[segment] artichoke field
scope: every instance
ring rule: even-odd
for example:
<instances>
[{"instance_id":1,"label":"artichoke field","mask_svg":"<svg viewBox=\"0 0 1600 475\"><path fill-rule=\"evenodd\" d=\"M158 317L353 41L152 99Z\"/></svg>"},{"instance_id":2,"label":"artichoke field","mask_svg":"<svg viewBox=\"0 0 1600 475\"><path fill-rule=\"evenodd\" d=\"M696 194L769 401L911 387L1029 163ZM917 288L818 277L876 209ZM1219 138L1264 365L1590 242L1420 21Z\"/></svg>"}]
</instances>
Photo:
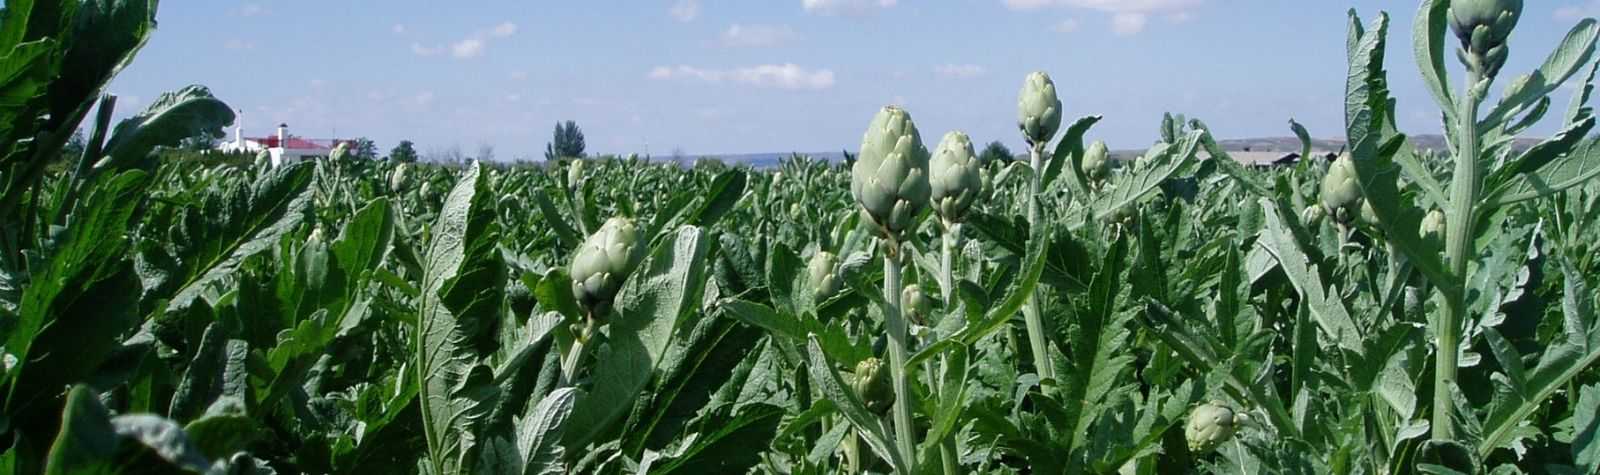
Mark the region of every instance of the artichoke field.
<instances>
[{"instance_id":1,"label":"artichoke field","mask_svg":"<svg viewBox=\"0 0 1600 475\"><path fill-rule=\"evenodd\" d=\"M1523 7L1515 0L1423 0L1411 43L1450 140L1446 150L1418 150L1396 126L1385 64L1390 18L1349 16L1348 80L1344 155L1279 168L1251 169L1232 160L1203 121L1168 115L1138 161L1118 162L1092 132L1100 116L1075 114L1047 73L1027 75L1018 99L1018 133L1030 145L1027 161L983 163L961 131L926 144L909 111L889 106L868 118L859 154L842 164L795 156L768 171L707 161L688 166L634 157L508 165L395 164L346 156L279 167L163 161L161 150L189 136L219 133L234 115L203 86L180 89L112 128L116 98L100 94L154 27L155 0L52 10L49 2L10 0L0 19L31 15L26 35L0 35L0 92L0 389L0 473L602 473L1065 473L1600 474L1600 294L1600 140L1589 101L1596 73L1597 22L1582 20L1539 68L1496 89ZM46 167L82 120L93 131L87 148L64 169ZM1540 121L1555 121L1561 132L1528 148L1512 140ZM1553 108L1552 93L1575 90L1570 107Z\"/></svg>"}]
</instances>

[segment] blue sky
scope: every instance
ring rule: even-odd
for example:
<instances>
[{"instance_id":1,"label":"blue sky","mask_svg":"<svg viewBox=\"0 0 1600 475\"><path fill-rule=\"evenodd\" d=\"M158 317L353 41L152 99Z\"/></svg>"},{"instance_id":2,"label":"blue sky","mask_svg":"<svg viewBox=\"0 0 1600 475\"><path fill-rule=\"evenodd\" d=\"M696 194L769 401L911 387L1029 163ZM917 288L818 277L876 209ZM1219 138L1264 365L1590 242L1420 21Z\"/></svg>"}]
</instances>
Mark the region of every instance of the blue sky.
<instances>
[{"instance_id":1,"label":"blue sky","mask_svg":"<svg viewBox=\"0 0 1600 475\"><path fill-rule=\"evenodd\" d=\"M370 136L385 150L401 139L412 139L425 154L458 148L469 155L490 144L499 158L540 157L556 120L576 120L585 131L590 152L671 154L675 149L691 155L855 149L871 116L884 104L897 103L911 111L930 148L946 130L965 130L979 143L997 139L1021 150L1015 123L1015 96L1027 71L1046 70L1057 81L1068 119L1096 113L1106 118L1091 134L1118 149L1146 147L1155 137L1160 115L1169 110L1204 119L1222 137L1283 136L1292 116L1320 137L1341 137L1345 11L1353 6L1369 21L1383 8L1393 14L1388 62L1403 129L1414 134L1438 131L1437 111L1419 81L1409 50L1415 1L1239 0L745 0L563 1L304 0L163 2L156 36L112 86L125 107L142 107L163 91L203 83L242 113L247 135L266 135L281 121L305 137ZM1600 15L1600 0L1530 0L1506 72L1519 74L1536 66L1579 17Z\"/></svg>"}]
</instances>

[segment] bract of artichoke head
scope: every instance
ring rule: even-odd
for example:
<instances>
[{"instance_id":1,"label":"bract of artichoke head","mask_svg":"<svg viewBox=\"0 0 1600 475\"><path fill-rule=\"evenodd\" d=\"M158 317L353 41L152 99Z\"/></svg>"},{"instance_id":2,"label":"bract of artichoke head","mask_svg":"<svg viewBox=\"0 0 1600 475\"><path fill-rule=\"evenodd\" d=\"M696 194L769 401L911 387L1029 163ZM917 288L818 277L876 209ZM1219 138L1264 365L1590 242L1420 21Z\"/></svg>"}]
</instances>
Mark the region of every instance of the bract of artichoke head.
<instances>
[{"instance_id":1,"label":"bract of artichoke head","mask_svg":"<svg viewBox=\"0 0 1600 475\"><path fill-rule=\"evenodd\" d=\"M827 300L835 296L842 289L837 273L837 258L833 253L825 251L819 251L810 258L808 266L808 282L814 293L813 297L815 301L820 302Z\"/></svg>"},{"instance_id":2,"label":"bract of artichoke head","mask_svg":"<svg viewBox=\"0 0 1600 475\"><path fill-rule=\"evenodd\" d=\"M873 357L864 360L857 364L851 383L852 388L868 409L875 413L883 414L891 407L895 400L895 396L891 385L890 372L880 359Z\"/></svg>"},{"instance_id":3,"label":"bract of artichoke head","mask_svg":"<svg viewBox=\"0 0 1600 475\"><path fill-rule=\"evenodd\" d=\"M1109 178L1111 167L1108 146L1102 141L1094 141L1085 151L1080 168L1085 177L1092 182L1099 183Z\"/></svg>"},{"instance_id":4,"label":"bract of artichoke head","mask_svg":"<svg viewBox=\"0 0 1600 475\"><path fill-rule=\"evenodd\" d=\"M930 162L930 175L931 197L936 212L945 220L952 223L959 223L964 221L966 214L983 192L983 169L976 156L973 146L967 134L957 131L946 133Z\"/></svg>"},{"instance_id":5,"label":"bract of artichoke head","mask_svg":"<svg viewBox=\"0 0 1600 475\"><path fill-rule=\"evenodd\" d=\"M610 304L631 271L633 257L638 241L638 232L633 222L626 218L614 217L606 221L599 230L585 240L574 255L569 269L574 297L594 319L603 318L610 308Z\"/></svg>"},{"instance_id":6,"label":"bract of artichoke head","mask_svg":"<svg viewBox=\"0 0 1600 475\"><path fill-rule=\"evenodd\" d=\"M1054 137L1060 126L1062 119L1062 104L1058 97L1055 85L1047 73L1040 71L1028 74L1019 94L1018 111L1019 128L1030 144L1046 144Z\"/></svg>"},{"instance_id":7,"label":"bract of artichoke head","mask_svg":"<svg viewBox=\"0 0 1600 475\"><path fill-rule=\"evenodd\" d=\"M1524 0L1453 0L1449 8L1449 21L1452 29L1465 48L1478 51L1484 51L1504 43L1520 19L1524 5ZM1485 29L1483 33L1478 32L1479 28Z\"/></svg>"},{"instance_id":8,"label":"bract of artichoke head","mask_svg":"<svg viewBox=\"0 0 1600 475\"><path fill-rule=\"evenodd\" d=\"M851 189L852 195L866 216L889 234L887 238L898 239L901 233L913 225L915 220L930 200L931 191L928 177L929 155L908 112L894 106L882 108L865 133L858 158L852 169Z\"/></svg>"},{"instance_id":9,"label":"bract of artichoke head","mask_svg":"<svg viewBox=\"0 0 1600 475\"><path fill-rule=\"evenodd\" d=\"M1350 154L1344 154L1333 162L1324 178L1321 186L1320 201L1328 216L1340 223L1348 223L1357 216L1360 210L1362 195L1358 180L1358 174Z\"/></svg>"},{"instance_id":10,"label":"bract of artichoke head","mask_svg":"<svg viewBox=\"0 0 1600 475\"><path fill-rule=\"evenodd\" d=\"M1239 418L1234 411L1223 402L1219 401L1212 401L1201 405L1192 410L1185 431L1186 441L1191 452L1202 454L1210 452L1229 440L1233 437L1237 429L1236 425Z\"/></svg>"}]
</instances>

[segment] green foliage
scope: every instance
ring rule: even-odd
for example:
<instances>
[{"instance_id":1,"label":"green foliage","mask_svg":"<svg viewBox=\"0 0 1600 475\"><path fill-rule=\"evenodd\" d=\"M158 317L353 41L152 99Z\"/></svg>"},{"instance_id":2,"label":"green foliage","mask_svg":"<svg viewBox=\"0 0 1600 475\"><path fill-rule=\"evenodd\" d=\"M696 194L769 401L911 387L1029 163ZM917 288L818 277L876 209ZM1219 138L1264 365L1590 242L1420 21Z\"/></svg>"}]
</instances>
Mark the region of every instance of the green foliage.
<instances>
[{"instance_id":1,"label":"green foliage","mask_svg":"<svg viewBox=\"0 0 1600 475\"><path fill-rule=\"evenodd\" d=\"M563 123L558 122L554 129L551 142L547 144L545 155L546 162L564 158L585 158L585 143L583 133L574 122L569 120Z\"/></svg>"}]
</instances>

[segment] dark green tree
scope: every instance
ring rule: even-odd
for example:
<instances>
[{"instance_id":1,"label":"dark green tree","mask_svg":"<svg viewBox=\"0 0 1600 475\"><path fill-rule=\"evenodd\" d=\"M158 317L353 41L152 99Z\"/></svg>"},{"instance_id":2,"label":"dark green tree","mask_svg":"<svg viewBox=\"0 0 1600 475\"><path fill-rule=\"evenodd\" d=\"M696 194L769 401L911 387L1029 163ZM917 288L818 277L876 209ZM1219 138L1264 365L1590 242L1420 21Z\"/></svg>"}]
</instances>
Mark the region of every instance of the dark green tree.
<instances>
[{"instance_id":1,"label":"dark green tree","mask_svg":"<svg viewBox=\"0 0 1600 475\"><path fill-rule=\"evenodd\" d=\"M418 158L418 153L415 148L413 142L408 140L402 140L397 146L392 149L389 155L389 160L404 163L409 163L416 162Z\"/></svg>"},{"instance_id":2,"label":"dark green tree","mask_svg":"<svg viewBox=\"0 0 1600 475\"><path fill-rule=\"evenodd\" d=\"M352 156L356 158L371 160L379 158L377 146L374 141L366 137L362 137L355 140L350 151Z\"/></svg>"},{"instance_id":3,"label":"dark green tree","mask_svg":"<svg viewBox=\"0 0 1600 475\"><path fill-rule=\"evenodd\" d=\"M546 160L553 161L560 158L584 158L585 142L583 133L574 122L569 120L563 123L558 122L555 127L552 142L548 143L545 155Z\"/></svg>"},{"instance_id":4,"label":"dark green tree","mask_svg":"<svg viewBox=\"0 0 1600 475\"><path fill-rule=\"evenodd\" d=\"M993 141L988 144L979 155L979 159L981 163L989 163L997 161L1005 163L1015 160L1015 154L999 141Z\"/></svg>"}]
</instances>

